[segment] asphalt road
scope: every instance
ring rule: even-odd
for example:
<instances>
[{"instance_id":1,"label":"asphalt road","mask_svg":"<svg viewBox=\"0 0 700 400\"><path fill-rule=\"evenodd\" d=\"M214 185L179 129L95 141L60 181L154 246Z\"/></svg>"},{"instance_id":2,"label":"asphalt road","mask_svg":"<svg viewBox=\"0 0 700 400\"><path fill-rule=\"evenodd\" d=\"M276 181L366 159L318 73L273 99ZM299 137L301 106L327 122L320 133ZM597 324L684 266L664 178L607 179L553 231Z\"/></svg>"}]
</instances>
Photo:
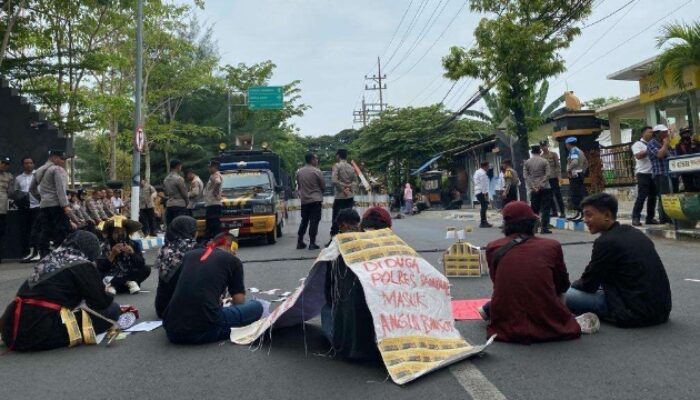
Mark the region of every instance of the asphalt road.
<instances>
[{"instance_id":1,"label":"asphalt road","mask_svg":"<svg viewBox=\"0 0 700 400\"><path fill-rule=\"evenodd\" d=\"M275 331L271 340L257 350L228 343L194 346L176 346L168 342L162 329L133 335L111 347L89 346L29 354L10 353L0 357L1 399L143 398L148 399L234 398L239 399L470 399L695 399L699 398L700 340L700 283L684 279L700 279L700 244L657 240L656 244L667 268L673 292L674 307L669 324L652 328L625 330L604 324L598 334L573 341L526 346L494 343L482 357L434 373L404 387L392 384L381 364L351 363L325 356L329 349L320 332L319 321L313 321L305 326ZM311 261L245 263L246 286L264 289L278 288L291 291L311 267ZM424 215L396 221L394 230L416 249L444 248L450 243L444 239L445 227L464 224ZM289 226L276 245L243 244L239 253L243 260L312 256L317 252L295 249L294 227ZM29 266L3 263L0 267L0 303L4 308L29 272ZM453 279L453 298L489 297L491 290L489 277ZM120 303L137 305L143 320L156 319L153 308L156 280L153 276L141 286L150 293L117 296ZM565 246L565 257L572 280L580 275L590 255L591 244ZM485 323L478 321L457 322L457 327L470 342L475 344L485 342ZM481 245L500 236L499 230L495 229L475 229L469 240ZM553 237L563 243L594 240L590 234L557 231ZM436 266L439 253L425 253L424 257ZM320 232L328 232L328 225L323 225Z\"/></svg>"}]
</instances>

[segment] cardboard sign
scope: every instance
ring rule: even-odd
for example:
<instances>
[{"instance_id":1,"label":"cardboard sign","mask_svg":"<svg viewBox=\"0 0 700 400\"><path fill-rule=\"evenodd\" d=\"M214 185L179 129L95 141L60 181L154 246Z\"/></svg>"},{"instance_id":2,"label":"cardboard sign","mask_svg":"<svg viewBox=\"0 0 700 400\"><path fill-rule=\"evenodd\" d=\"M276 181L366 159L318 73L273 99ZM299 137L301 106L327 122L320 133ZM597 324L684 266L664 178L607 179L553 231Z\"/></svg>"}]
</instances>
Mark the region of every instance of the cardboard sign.
<instances>
[{"instance_id":1,"label":"cardboard sign","mask_svg":"<svg viewBox=\"0 0 700 400\"><path fill-rule=\"evenodd\" d=\"M250 344L261 336L272 327L283 327L301 323L317 316L325 302L325 275L331 262L342 255L346 264L357 276L363 288L367 304L372 316L378 347L385 365L393 381L398 384L408 383L426 374L482 352L492 341L480 346L471 346L455 328L452 312L449 281L436 269L390 230L384 230L336 235L332 244L320 254L307 278L298 289L267 318L244 328L232 328L231 341L238 344Z\"/></svg>"}]
</instances>

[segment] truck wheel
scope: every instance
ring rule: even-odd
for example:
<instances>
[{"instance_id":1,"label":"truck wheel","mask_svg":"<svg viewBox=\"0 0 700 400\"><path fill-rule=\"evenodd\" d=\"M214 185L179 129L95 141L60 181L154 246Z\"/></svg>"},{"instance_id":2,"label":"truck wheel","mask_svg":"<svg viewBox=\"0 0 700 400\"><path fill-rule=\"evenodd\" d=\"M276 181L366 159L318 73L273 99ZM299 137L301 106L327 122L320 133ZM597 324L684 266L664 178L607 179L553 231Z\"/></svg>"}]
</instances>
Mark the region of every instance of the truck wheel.
<instances>
[{"instance_id":1,"label":"truck wheel","mask_svg":"<svg viewBox=\"0 0 700 400\"><path fill-rule=\"evenodd\" d=\"M283 236L283 232L284 220L281 220L279 224L278 224L276 229L277 231L277 237L281 237Z\"/></svg>"},{"instance_id":2,"label":"truck wheel","mask_svg":"<svg viewBox=\"0 0 700 400\"><path fill-rule=\"evenodd\" d=\"M277 240L277 234L278 232L276 226L271 232L266 234L267 243L270 244L275 244Z\"/></svg>"}]
</instances>

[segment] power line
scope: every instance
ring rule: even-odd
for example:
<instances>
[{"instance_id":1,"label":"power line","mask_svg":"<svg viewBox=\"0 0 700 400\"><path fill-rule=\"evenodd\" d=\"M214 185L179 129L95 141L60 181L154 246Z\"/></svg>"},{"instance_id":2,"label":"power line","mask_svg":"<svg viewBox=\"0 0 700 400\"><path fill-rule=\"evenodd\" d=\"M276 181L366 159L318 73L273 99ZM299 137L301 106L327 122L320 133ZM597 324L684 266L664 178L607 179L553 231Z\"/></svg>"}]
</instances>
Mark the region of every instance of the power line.
<instances>
[{"instance_id":1,"label":"power line","mask_svg":"<svg viewBox=\"0 0 700 400\"><path fill-rule=\"evenodd\" d=\"M459 81L460 80L456 80L452 85L450 88L439 103L444 104L445 99L446 99L455 87Z\"/></svg>"},{"instance_id":2,"label":"power line","mask_svg":"<svg viewBox=\"0 0 700 400\"><path fill-rule=\"evenodd\" d=\"M400 21L393 33L391 38L389 42L380 55L384 56L391 46L398 32L404 21L406 16L411 8L412 5L414 0L410 0L410 1L400 20Z\"/></svg>"},{"instance_id":3,"label":"power line","mask_svg":"<svg viewBox=\"0 0 700 400\"><path fill-rule=\"evenodd\" d=\"M427 4L427 0L422 0L421 4L419 5L417 10L410 22L399 43L394 50L387 61L386 60L385 66L389 66L391 62L400 48L401 48L414 26L417 18L423 11Z\"/></svg>"},{"instance_id":4,"label":"power line","mask_svg":"<svg viewBox=\"0 0 700 400\"><path fill-rule=\"evenodd\" d=\"M616 10L606 16L595 21L589 24L584 25L581 29L585 29L589 27L593 26L601 22L606 20L633 3L637 1L638 0L630 0L630 1L626 3L622 6Z\"/></svg>"},{"instance_id":5,"label":"power line","mask_svg":"<svg viewBox=\"0 0 700 400\"><path fill-rule=\"evenodd\" d=\"M431 80L429 84L422 89L412 100L407 103L409 105L413 104L416 100L420 97L442 77L442 75L439 75L432 80Z\"/></svg>"}]
</instances>

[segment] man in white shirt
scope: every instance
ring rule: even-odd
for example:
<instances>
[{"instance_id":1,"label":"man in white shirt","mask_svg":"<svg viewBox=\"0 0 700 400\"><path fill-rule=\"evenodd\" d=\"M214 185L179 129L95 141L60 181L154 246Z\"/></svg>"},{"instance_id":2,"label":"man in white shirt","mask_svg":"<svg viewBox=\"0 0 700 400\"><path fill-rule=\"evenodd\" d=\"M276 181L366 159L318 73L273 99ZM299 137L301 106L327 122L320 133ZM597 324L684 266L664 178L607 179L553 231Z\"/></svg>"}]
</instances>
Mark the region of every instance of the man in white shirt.
<instances>
[{"instance_id":1,"label":"man in white shirt","mask_svg":"<svg viewBox=\"0 0 700 400\"><path fill-rule=\"evenodd\" d=\"M654 217L657 199L658 195L652 174L652 165L647 153L647 143L653 136L653 131L650 126L646 126L642 129L640 141L635 142L632 146L632 152L635 158L635 171L637 182L637 197L633 208L632 217L632 224L635 226L641 226L641 213L645 200L647 202L646 225L652 225L660 223Z\"/></svg>"},{"instance_id":2,"label":"man in white shirt","mask_svg":"<svg viewBox=\"0 0 700 400\"><path fill-rule=\"evenodd\" d=\"M479 202L481 207L480 212L480 228L489 228L493 226L487 222L487 211L489 203L489 185L490 181L487 172L489 164L486 160L480 164L480 168L475 172L473 177L474 191L476 195L476 198Z\"/></svg>"},{"instance_id":3,"label":"man in white shirt","mask_svg":"<svg viewBox=\"0 0 700 400\"><path fill-rule=\"evenodd\" d=\"M38 199L29 192L32 180L35 174L34 167L34 163L32 157L25 157L21 160L23 171L15 179L16 190L27 193L28 203L19 204L20 227L21 231L20 234L22 250L26 255L22 260L22 262L38 261L39 257L39 237L40 227L38 223L39 207L40 203Z\"/></svg>"}]
</instances>

